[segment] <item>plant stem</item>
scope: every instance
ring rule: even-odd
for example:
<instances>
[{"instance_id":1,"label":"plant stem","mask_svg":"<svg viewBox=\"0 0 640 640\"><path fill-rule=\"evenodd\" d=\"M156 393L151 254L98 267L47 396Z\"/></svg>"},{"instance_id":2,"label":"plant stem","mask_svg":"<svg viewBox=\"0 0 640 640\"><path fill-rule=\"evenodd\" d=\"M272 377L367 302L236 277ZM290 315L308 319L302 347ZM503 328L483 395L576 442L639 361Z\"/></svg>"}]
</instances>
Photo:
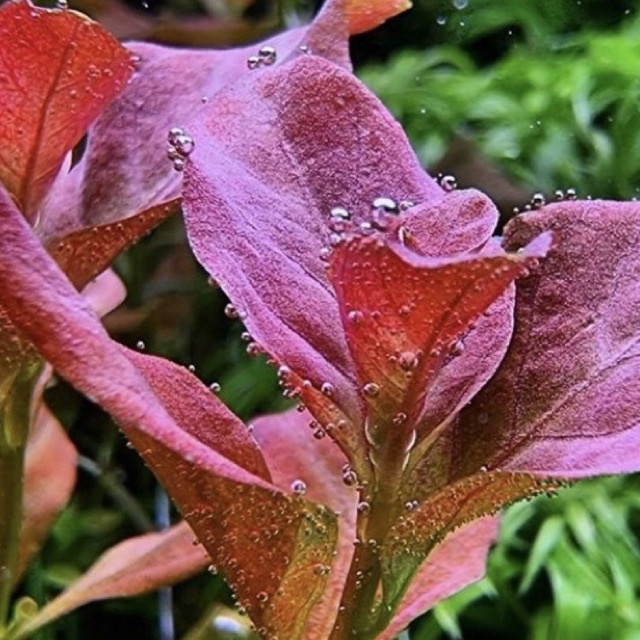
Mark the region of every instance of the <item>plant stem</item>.
<instances>
[{"instance_id":1,"label":"plant stem","mask_svg":"<svg viewBox=\"0 0 640 640\"><path fill-rule=\"evenodd\" d=\"M22 511L22 481L24 461L24 447L17 447L0 453L0 629L6 626L8 620L10 599L11 594L15 580L18 555L18 548Z\"/></svg>"},{"instance_id":2,"label":"plant stem","mask_svg":"<svg viewBox=\"0 0 640 640\"><path fill-rule=\"evenodd\" d=\"M10 597L16 582L22 514L24 458L31 420L32 399L33 391L41 369L41 363L32 361L17 367L4 377L0 385L0 629L6 628L10 609Z\"/></svg>"}]
</instances>

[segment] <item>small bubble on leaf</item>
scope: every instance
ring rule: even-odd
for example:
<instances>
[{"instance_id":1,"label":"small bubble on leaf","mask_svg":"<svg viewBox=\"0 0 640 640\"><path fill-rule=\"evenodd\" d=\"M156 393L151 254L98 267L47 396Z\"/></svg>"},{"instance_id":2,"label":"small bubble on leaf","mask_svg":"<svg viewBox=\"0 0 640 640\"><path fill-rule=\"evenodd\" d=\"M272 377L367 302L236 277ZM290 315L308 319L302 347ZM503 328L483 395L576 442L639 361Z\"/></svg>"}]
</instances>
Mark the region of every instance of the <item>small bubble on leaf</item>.
<instances>
[{"instance_id":1,"label":"small bubble on leaf","mask_svg":"<svg viewBox=\"0 0 640 640\"><path fill-rule=\"evenodd\" d=\"M251 70L258 68L261 64L261 60L258 56L254 55L252 55L247 58L247 67Z\"/></svg>"},{"instance_id":2,"label":"small bubble on leaf","mask_svg":"<svg viewBox=\"0 0 640 640\"><path fill-rule=\"evenodd\" d=\"M214 382L209 385L209 388L213 393L218 394L221 390L221 386L218 382Z\"/></svg>"},{"instance_id":3,"label":"small bubble on leaf","mask_svg":"<svg viewBox=\"0 0 640 640\"><path fill-rule=\"evenodd\" d=\"M531 205L533 209L539 209L543 207L546 203L546 199L544 194L538 192L533 195L531 199Z\"/></svg>"},{"instance_id":4,"label":"small bubble on leaf","mask_svg":"<svg viewBox=\"0 0 640 640\"><path fill-rule=\"evenodd\" d=\"M327 382L322 383L322 384L320 389L323 394L329 397L332 397L334 393L334 387L331 383Z\"/></svg>"},{"instance_id":5,"label":"small bubble on leaf","mask_svg":"<svg viewBox=\"0 0 640 640\"><path fill-rule=\"evenodd\" d=\"M444 175L439 178L439 183L442 188L445 192L449 192L454 191L457 187L457 183L456 178L452 175Z\"/></svg>"},{"instance_id":6,"label":"small bubble on leaf","mask_svg":"<svg viewBox=\"0 0 640 640\"><path fill-rule=\"evenodd\" d=\"M224 312L227 317L232 319L239 318L239 313L235 306L230 303L225 306Z\"/></svg>"},{"instance_id":7,"label":"small bubble on leaf","mask_svg":"<svg viewBox=\"0 0 640 640\"><path fill-rule=\"evenodd\" d=\"M274 47L269 45L265 45L258 50L258 56L262 64L267 66L271 66L276 62L277 58L277 53Z\"/></svg>"},{"instance_id":8,"label":"small bubble on leaf","mask_svg":"<svg viewBox=\"0 0 640 640\"><path fill-rule=\"evenodd\" d=\"M291 490L294 494L300 495L304 495L307 490L307 485L302 479L297 479L292 482L290 486Z\"/></svg>"},{"instance_id":9,"label":"small bubble on leaf","mask_svg":"<svg viewBox=\"0 0 640 640\"><path fill-rule=\"evenodd\" d=\"M369 398L373 398L379 395L380 388L376 383L370 382L363 385L362 390L363 394Z\"/></svg>"},{"instance_id":10,"label":"small bubble on leaf","mask_svg":"<svg viewBox=\"0 0 640 640\"><path fill-rule=\"evenodd\" d=\"M357 507L357 511L362 514L366 514L370 512L371 508L371 506L369 502L365 501L362 501L358 503Z\"/></svg>"},{"instance_id":11,"label":"small bubble on leaf","mask_svg":"<svg viewBox=\"0 0 640 640\"><path fill-rule=\"evenodd\" d=\"M141 340L138 340L136 344L136 348L141 351L144 351L146 348L145 342Z\"/></svg>"},{"instance_id":12,"label":"small bubble on leaf","mask_svg":"<svg viewBox=\"0 0 640 640\"><path fill-rule=\"evenodd\" d=\"M389 213L397 213L398 209L398 205L394 199L388 197L382 196L374 199L372 203L372 209L381 209Z\"/></svg>"}]
</instances>

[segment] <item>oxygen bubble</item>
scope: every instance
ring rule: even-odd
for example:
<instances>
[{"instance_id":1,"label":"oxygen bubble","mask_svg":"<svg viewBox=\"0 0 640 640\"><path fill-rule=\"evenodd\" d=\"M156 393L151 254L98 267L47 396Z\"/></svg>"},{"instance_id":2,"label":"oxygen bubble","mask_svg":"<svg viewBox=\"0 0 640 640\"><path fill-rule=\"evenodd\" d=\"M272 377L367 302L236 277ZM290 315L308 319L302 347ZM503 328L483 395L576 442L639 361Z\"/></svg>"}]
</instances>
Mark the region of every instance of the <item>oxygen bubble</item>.
<instances>
[{"instance_id":1,"label":"oxygen bubble","mask_svg":"<svg viewBox=\"0 0 640 640\"><path fill-rule=\"evenodd\" d=\"M307 490L307 486L304 481L300 479L296 479L291 483L290 487L292 492L298 495L304 495Z\"/></svg>"},{"instance_id":2,"label":"oxygen bubble","mask_svg":"<svg viewBox=\"0 0 640 640\"><path fill-rule=\"evenodd\" d=\"M357 310L353 310L349 312L348 311L347 318L350 322L357 325L363 318L363 313Z\"/></svg>"},{"instance_id":3,"label":"oxygen bubble","mask_svg":"<svg viewBox=\"0 0 640 640\"><path fill-rule=\"evenodd\" d=\"M400 201L400 202L398 206L401 211L405 211L409 209L414 206L414 202L408 199L407 199Z\"/></svg>"},{"instance_id":4,"label":"oxygen bubble","mask_svg":"<svg viewBox=\"0 0 640 640\"><path fill-rule=\"evenodd\" d=\"M277 369L277 374L278 378L283 379L287 377L291 374L291 370L288 366L284 365L282 365Z\"/></svg>"},{"instance_id":5,"label":"oxygen bubble","mask_svg":"<svg viewBox=\"0 0 640 640\"><path fill-rule=\"evenodd\" d=\"M535 193L531 199L531 204L534 209L539 209L543 207L546 203L546 199L544 193Z\"/></svg>"},{"instance_id":6,"label":"oxygen bubble","mask_svg":"<svg viewBox=\"0 0 640 640\"><path fill-rule=\"evenodd\" d=\"M186 166L186 162L184 158L182 158L178 157L178 158L173 159L173 167L175 171L182 172Z\"/></svg>"},{"instance_id":7,"label":"oxygen bubble","mask_svg":"<svg viewBox=\"0 0 640 640\"><path fill-rule=\"evenodd\" d=\"M378 396L380 389L376 383L370 382L363 385L362 390L363 394L368 397L371 398Z\"/></svg>"},{"instance_id":8,"label":"oxygen bubble","mask_svg":"<svg viewBox=\"0 0 640 640\"><path fill-rule=\"evenodd\" d=\"M214 393L216 394L220 392L221 388L221 386L218 382L214 382L209 385L209 389Z\"/></svg>"},{"instance_id":9,"label":"oxygen bubble","mask_svg":"<svg viewBox=\"0 0 640 640\"><path fill-rule=\"evenodd\" d=\"M313 432L313 437L318 440L323 439L326 435L325 431L323 429L319 428Z\"/></svg>"},{"instance_id":10,"label":"oxygen bubble","mask_svg":"<svg viewBox=\"0 0 640 640\"><path fill-rule=\"evenodd\" d=\"M344 207L334 207L331 211L327 225L332 232L340 234L347 230L350 227L351 215Z\"/></svg>"},{"instance_id":11,"label":"oxygen bubble","mask_svg":"<svg viewBox=\"0 0 640 640\"><path fill-rule=\"evenodd\" d=\"M264 65L269 66L273 65L276 61L277 57L277 53L275 47L268 45L264 45L266 46L261 47L258 53L258 57L260 61Z\"/></svg>"},{"instance_id":12,"label":"oxygen bubble","mask_svg":"<svg viewBox=\"0 0 640 640\"><path fill-rule=\"evenodd\" d=\"M251 70L258 68L262 63L261 59L257 56L256 55L252 55L247 58L247 67Z\"/></svg>"},{"instance_id":13,"label":"oxygen bubble","mask_svg":"<svg viewBox=\"0 0 640 640\"><path fill-rule=\"evenodd\" d=\"M372 223L367 221L364 221L360 223L359 227L361 234L366 236L371 234L374 230Z\"/></svg>"},{"instance_id":14,"label":"oxygen bubble","mask_svg":"<svg viewBox=\"0 0 640 640\"><path fill-rule=\"evenodd\" d=\"M136 344L136 348L141 351L144 351L146 348L145 342L141 340L138 340Z\"/></svg>"},{"instance_id":15,"label":"oxygen bubble","mask_svg":"<svg viewBox=\"0 0 640 640\"><path fill-rule=\"evenodd\" d=\"M183 134L176 137L173 145L181 156L186 156L190 155L193 151L195 147L195 143L193 139L189 134Z\"/></svg>"},{"instance_id":16,"label":"oxygen bubble","mask_svg":"<svg viewBox=\"0 0 640 640\"><path fill-rule=\"evenodd\" d=\"M462 354L464 350L465 346L464 341L460 339L459 339L452 344L450 348L450 354L453 356L457 356Z\"/></svg>"},{"instance_id":17,"label":"oxygen bubble","mask_svg":"<svg viewBox=\"0 0 640 640\"><path fill-rule=\"evenodd\" d=\"M565 197L565 195L563 191L559 189L554 192L554 196L557 201L562 201Z\"/></svg>"},{"instance_id":18,"label":"oxygen bubble","mask_svg":"<svg viewBox=\"0 0 640 640\"><path fill-rule=\"evenodd\" d=\"M308 45L304 44L298 47L298 51L303 54L307 55L312 53L311 49Z\"/></svg>"},{"instance_id":19,"label":"oxygen bubble","mask_svg":"<svg viewBox=\"0 0 640 640\"><path fill-rule=\"evenodd\" d=\"M357 511L362 514L367 514L370 512L371 508L370 502L362 501L358 503L357 507Z\"/></svg>"},{"instance_id":20,"label":"oxygen bubble","mask_svg":"<svg viewBox=\"0 0 640 640\"><path fill-rule=\"evenodd\" d=\"M247 346L246 348L246 352L248 356L252 357L256 357L262 353L262 349L258 343L254 342L250 342Z\"/></svg>"},{"instance_id":21,"label":"oxygen bubble","mask_svg":"<svg viewBox=\"0 0 640 640\"><path fill-rule=\"evenodd\" d=\"M323 394L329 397L333 396L334 391L334 387L331 383L327 382L322 383L322 384L320 389Z\"/></svg>"},{"instance_id":22,"label":"oxygen bubble","mask_svg":"<svg viewBox=\"0 0 640 640\"><path fill-rule=\"evenodd\" d=\"M444 175L439 178L439 183L443 190L447 192L451 192L457 188L457 183L456 178L452 175Z\"/></svg>"},{"instance_id":23,"label":"oxygen bubble","mask_svg":"<svg viewBox=\"0 0 640 640\"><path fill-rule=\"evenodd\" d=\"M574 188L570 188L566 190L566 199L569 200L575 200L577 196L576 191Z\"/></svg>"},{"instance_id":24,"label":"oxygen bubble","mask_svg":"<svg viewBox=\"0 0 640 640\"><path fill-rule=\"evenodd\" d=\"M69 8L68 1L66 0L56 0L56 8L61 10L65 10Z\"/></svg>"},{"instance_id":25,"label":"oxygen bubble","mask_svg":"<svg viewBox=\"0 0 640 640\"><path fill-rule=\"evenodd\" d=\"M343 483L347 486L354 486L357 482L357 474L353 470L350 464L346 463L342 468L342 477Z\"/></svg>"},{"instance_id":26,"label":"oxygen bubble","mask_svg":"<svg viewBox=\"0 0 640 640\"><path fill-rule=\"evenodd\" d=\"M386 197L378 197L373 200L372 205L372 209L381 209L387 212L392 213L396 213L398 210L398 205L392 198Z\"/></svg>"},{"instance_id":27,"label":"oxygen bubble","mask_svg":"<svg viewBox=\"0 0 640 640\"><path fill-rule=\"evenodd\" d=\"M233 304L230 303L225 306L224 312L227 317L234 319L239 317L239 314L236 308Z\"/></svg>"}]
</instances>

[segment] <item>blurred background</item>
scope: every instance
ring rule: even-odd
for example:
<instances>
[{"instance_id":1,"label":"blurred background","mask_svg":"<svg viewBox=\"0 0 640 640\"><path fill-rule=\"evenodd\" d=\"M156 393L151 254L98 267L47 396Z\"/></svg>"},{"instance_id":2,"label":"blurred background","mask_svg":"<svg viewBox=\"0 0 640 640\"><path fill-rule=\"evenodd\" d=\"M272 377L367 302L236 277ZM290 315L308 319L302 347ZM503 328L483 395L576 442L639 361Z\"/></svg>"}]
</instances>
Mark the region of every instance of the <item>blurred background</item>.
<instances>
[{"instance_id":1,"label":"blurred background","mask_svg":"<svg viewBox=\"0 0 640 640\"><path fill-rule=\"evenodd\" d=\"M424 165L435 173L454 174L460 187L476 186L488 192L498 204L504 221L537 194L553 200L558 190L574 189L580 198L632 199L640 194L640 16L632 0L531 0L522 3L499 0L416 0L414 9L369 34L352 39L352 52L357 74L373 90L402 123ZM505 514L501 537L491 555L487 578L438 606L413 624L406 639L640 640L640 478L631 476L581 482L554 499L542 498L514 506ZM191 258L179 219L172 219L118 261L116 267L130 292L126 304L106 319L107 326L117 339L192 367L205 383L219 382L222 399L243 418L286 408L272 371L261 358L248 357L240 323L224 316L225 299ZM22 590L40 601L50 598L87 568L100 552L123 538L155 528L170 516L165 498L135 452L128 449L110 419L62 383L49 391L47 400L62 420L81 454L79 484L73 500L58 521L48 543L26 577ZM225 47L252 42L284 27L307 21L320 3L291 0L70 0L69 5L92 15L121 39L143 39L175 45ZM100 640L123 638L204 640L249 638L246 622L237 616L222 579L205 574L160 595L90 604L41 632L37 640Z\"/></svg>"}]
</instances>

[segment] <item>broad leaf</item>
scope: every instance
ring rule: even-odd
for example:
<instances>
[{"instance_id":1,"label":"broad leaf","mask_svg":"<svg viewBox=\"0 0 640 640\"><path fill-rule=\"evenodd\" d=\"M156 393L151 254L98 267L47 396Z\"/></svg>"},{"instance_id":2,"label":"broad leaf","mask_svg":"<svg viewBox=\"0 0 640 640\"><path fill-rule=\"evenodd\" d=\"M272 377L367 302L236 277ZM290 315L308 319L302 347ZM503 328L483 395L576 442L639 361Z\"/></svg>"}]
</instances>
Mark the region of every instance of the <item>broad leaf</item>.
<instances>
[{"instance_id":1,"label":"broad leaf","mask_svg":"<svg viewBox=\"0 0 640 640\"><path fill-rule=\"evenodd\" d=\"M49 244L48 251L75 286L81 288L107 268L117 256L178 210L178 201L174 200L151 208L143 212L119 221L108 224L93 226L75 231Z\"/></svg>"},{"instance_id":2,"label":"broad leaf","mask_svg":"<svg viewBox=\"0 0 640 640\"><path fill-rule=\"evenodd\" d=\"M309 611L321 594L327 578L316 566L331 564L337 536L335 517L326 507L284 493L265 480L229 460L210 446L201 435L191 432L192 425L211 419L209 404L194 403L188 425L180 426L176 421L185 418L170 405L175 396L170 385L158 385L150 378L158 393L169 392L170 399L155 394L133 361L109 338L95 316L50 259L5 193L0 191L0 222L4 231L0 256L0 285L5 293L3 299L11 318L63 377L111 413L153 470L232 587L258 627L267 632L294 639L301 638ZM214 399L223 424L227 424L227 411ZM272 568L267 574L262 570L265 565ZM29 255L28 264L19 257Z\"/></svg>"},{"instance_id":3,"label":"broad leaf","mask_svg":"<svg viewBox=\"0 0 640 640\"><path fill-rule=\"evenodd\" d=\"M126 540L108 550L75 582L60 595L51 601L21 628L22 633L32 632L79 607L92 601L110 598L136 596L185 579L203 570L211 561L208 555L197 543L192 530L183 522L161 532L147 534Z\"/></svg>"},{"instance_id":4,"label":"broad leaf","mask_svg":"<svg viewBox=\"0 0 640 640\"><path fill-rule=\"evenodd\" d=\"M39 205L61 166L65 155L83 136L88 126L124 85L131 73L130 54L110 35L97 24L74 12L36 8L27 0L11 0L0 9L0 90L3 96L3 116L0 122L0 179L30 221L35 222Z\"/></svg>"},{"instance_id":5,"label":"broad leaf","mask_svg":"<svg viewBox=\"0 0 640 640\"><path fill-rule=\"evenodd\" d=\"M440 187L423 172L400 129L375 98L354 77L325 61L310 56L219 93L207 116L205 124L193 130L197 145L185 185L184 206L190 241L198 258L231 298L255 340L278 361L320 390L325 383L335 390L334 399L350 419L360 420L361 408L353 365L340 324L339 309L320 254L326 244L323 229L332 208L340 205L352 211L358 223L366 217L373 199L383 194L420 201L443 196Z\"/></svg>"},{"instance_id":6,"label":"broad leaf","mask_svg":"<svg viewBox=\"0 0 640 640\"><path fill-rule=\"evenodd\" d=\"M330 634L344 586L354 548L356 512L358 495L355 487L344 485L342 470L347 460L330 438L317 438L315 429L309 429L311 415L292 410L284 414L261 417L252 422L251 429L267 461L274 483L283 490L301 493L321 504L325 504L338 513L339 536L336 549L337 553L331 566L319 567L318 571L325 571L329 576L322 598L312 610L304 636L305 640L324 640Z\"/></svg>"},{"instance_id":7,"label":"broad leaf","mask_svg":"<svg viewBox=\"0 0 640 640\"><path fill-rule=\"evenodd\" d=\"M482 472L448 485L419 504L408 500L405 504L405 512L392 528L381 552L383 595L382 611L395 611L420 566L447 535L464 525L485 516L496 514L501 509L521 499L547 492L553 492L558 484L526 474L494 471Z\"/></svg>"},{"instance_id":8,"label":"broad leaf","mask_svg":"<svg viewBox=\"0 0 640 640\"><path fill-rule=\"evenodd\" d=\"M640 207L637 203L587 201L558 203L516 218L508 227L505 246L517 249L542 230L552 230L556 247L531 276L517 284L516 331L509 350L495 378L462 414L452 437L453 458L459 475L483 465L567 477L638 471L640 467L640 290L637 286ZM478 438L479 431L487 434Z\"/></svg>"},{"instance_id":9,"label":"broad leaf","mask_svg":"<svg viewBox=\"0 0 640 640\"><path fill-rule=\"evenodd\" d=\"M450 534L433 550L414 578L399 606L398 611L387 628L376 640L392 640L413 620L442 600L454 594L470 584L480 579L485 573L486 559L490 547L497 537L499 522L497 518L485 517L464 526Z\"/></svg>"},{"instance_id":10,"label":"broad leaf","mask_svg":"<svg viewBox=\"0 0 640 640\"><path fill-rule=\"evenodd\" d=\"M56 186L64 194L53 198L54 218L69 217L73 226L87 226L111 222L180 196L182 175L167 157L169 130L179 126L189 135L193 124L206 115L220 90L248 76L270 74L272 65L276 67L291 58L310 54L327 57L337 63L350 68L344 0L330 0L310 27L291 30L252 46L225 50L178 49L143 43L132 43L129 47L136 60L136 71L131 81L116 102L102 114L90 132L86 153L67 179ZM273 58L253 69L248 67L248 59L257 56L264 45L274 49ZM71 202L63 195L71 191L75 192L75 202ZM55 230L46 228L47 237L53 235Z\"/></svg>"}]
</instances>

